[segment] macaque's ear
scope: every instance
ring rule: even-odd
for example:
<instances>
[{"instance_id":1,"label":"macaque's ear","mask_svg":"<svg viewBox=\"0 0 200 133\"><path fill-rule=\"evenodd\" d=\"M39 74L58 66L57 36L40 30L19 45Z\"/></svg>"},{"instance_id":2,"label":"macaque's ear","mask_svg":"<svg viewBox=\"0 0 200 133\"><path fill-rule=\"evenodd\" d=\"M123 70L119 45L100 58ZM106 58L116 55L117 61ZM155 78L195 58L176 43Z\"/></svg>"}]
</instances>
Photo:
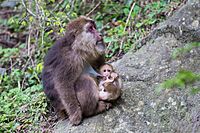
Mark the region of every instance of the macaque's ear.
<instances>
[{"instance_id":1,"label":"macaque's ear","mask_svg":"<svg viewBox=\"0 0 200 133\"><path fill-rule=\"evenodd\" d=\"M69 36L73 36L75 38L79 33L78 34L78 29L74 28L75 29L71 29L69 28L68 30L68 27L66 32L69 34L71 35Z\"/></svg>"}]
</instances>

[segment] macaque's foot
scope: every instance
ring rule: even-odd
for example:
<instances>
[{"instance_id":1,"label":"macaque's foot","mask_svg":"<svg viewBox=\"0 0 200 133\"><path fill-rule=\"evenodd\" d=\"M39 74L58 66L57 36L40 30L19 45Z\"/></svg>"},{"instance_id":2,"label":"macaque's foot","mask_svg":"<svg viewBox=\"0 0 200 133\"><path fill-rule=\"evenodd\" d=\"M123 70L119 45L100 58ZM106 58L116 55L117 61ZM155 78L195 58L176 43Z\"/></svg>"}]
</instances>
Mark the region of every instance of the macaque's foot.
<instances>
[{"instance_id":1,"label":"macaque's foot","mask_svg":"<svg viewBox=\"0 0 200 133\"><path fill-rule=\"evenodd\" d=\"M78 110L77 110L73 113L75 114L71 114L69 117L70 121L71 124L75 126L80 124L82 119L82 113L80 109Z\"/></svg>"},{"instance_id":2,"label":"macaque's foot","mask_svg":"<svg viewBox=\"0 0 200 133\"><path fill-rule=\"evenodd\" d=\"M107 103L103 101L99 101L98 106L98 112L102 112L107 110L112 107L112 104L111 103Z\"/></svg>"},{"instance_id":3,"label":"macaque's foot","mask_svg":"<svg viewBox=\"0 0 200 133\"><path fill-rule=\"evenodd\" d=\"M57 112L57 115L59 119L66 119L67 118L67 114L66 114L65 110L60 110L62 111Z\"/></svg>"},{"instance_id":4,"label":"macaque's foot","mask_svg":"<svg viewBox=\"0 0 200 133\"><path fill-rule=\"evenodd\" d=\"M110 103L105 103L106 105L106 110L110 110L108 109L112 108L112 104Z\"/></svg>"}]
</instances>

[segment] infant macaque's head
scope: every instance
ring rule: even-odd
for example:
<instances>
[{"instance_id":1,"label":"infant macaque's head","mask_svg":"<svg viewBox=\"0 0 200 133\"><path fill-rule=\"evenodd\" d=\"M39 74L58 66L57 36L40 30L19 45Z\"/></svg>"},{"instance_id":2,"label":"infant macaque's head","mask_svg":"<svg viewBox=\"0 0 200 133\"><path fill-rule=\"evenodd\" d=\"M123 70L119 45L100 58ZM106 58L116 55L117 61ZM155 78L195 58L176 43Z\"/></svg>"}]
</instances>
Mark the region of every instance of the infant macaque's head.
<instances>
[{"instance_id":1,"label":"infant macaque's head","mask_svg":"<svg viewBox=\"0 0 200 133\"><path fill-rule=\"evenodd\" d=\"M118 74L114 72L114 71L113 67L109 64L104 64L106 65L102 65L100 68L100 73L103 77L103 80L114 81L115 78L117 78Z\"/></svg>"},{"instance_id":2,"label":"infant macaque's head","mask_svg":"<svg viewBox=\"0 0 200 133\"><path fill-rule=\"evenodd\" d=\"M111 72L113 72L113 67L111 65L107 64L103 65L100 67L100 74L105 77L107 77L111 75Z\"/></svg>"},{"instance_id":3,"label":"infant macaque's head","mask_svg":"<svg viewBox=\"0 0 200 133\"><path fill-rule=\"evenodd\" d=\"M106 82L102 87L101 85L99 92L99 96L100 100L112 101L115 100L120 96L121 92L121 88L117 88L119 87L114 84L110 82Z\"/></svg>"}]
</instances>

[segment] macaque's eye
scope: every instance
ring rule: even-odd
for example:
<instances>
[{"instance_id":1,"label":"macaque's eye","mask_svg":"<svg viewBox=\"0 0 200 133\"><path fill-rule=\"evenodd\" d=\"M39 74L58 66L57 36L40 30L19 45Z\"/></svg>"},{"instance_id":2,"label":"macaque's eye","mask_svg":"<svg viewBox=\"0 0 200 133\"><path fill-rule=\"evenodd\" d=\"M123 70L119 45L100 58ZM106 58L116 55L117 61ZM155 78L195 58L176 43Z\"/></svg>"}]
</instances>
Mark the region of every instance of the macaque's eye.
<instances>
[{"instance_id":1,"label":"macaque's eye","mask_svg":"<svg viewBox=\"0 0 200 133\"><path fill-rule=\"evenodd\" d=\"M90 26L89 29L93 30L95 28L92 26Z\"/></svg>"},{"instance_id":2,"label":"macaque's eye","mask_svg":"<svg viewBox=\"0 0 200 133\"><path fill-rule=\"evenodd\" d=\"M88 28L88 31L92 33L94 33L96 29L94 25L92 24L90 24Z\"/></svg>"},{"instance_id":3,"label":"macaque's eye","mask_svg":"<svg viewBox=\"0 0 200 133\"><path fill-rule=\"evenodd\" d=\"M94 28L95 29L96 29L96 25L94 21L89 22L91 23L91 24Z\"/></svg>"},{"instance_id":4,"label":"macaque's eye","mask_svg":"<svg viewBox=\"0 0 200 133\"><path fill-rule=\"evenodd\" d=\"M108 72L111 72L111 70L108 70Z\"/></svg>"},{"instance_id":5,"label":"macaque's eye","mask_svg":"<svg viewBox=\"0 0 200 133\"><path fill-rule=\"evenodd\" d=\"M103 72L106 72L106 70L103 70Z\"/></svg>"},{"instance_id":6,"label":"macaque's eye","mask_svg":"<svg viewBox=\"0 0 200 133\"><path fill-rule=\"evenodd\" d=\"M107 90L103 89L104 92L107 92L105 91Z\"/></svg>"}]
</instances>

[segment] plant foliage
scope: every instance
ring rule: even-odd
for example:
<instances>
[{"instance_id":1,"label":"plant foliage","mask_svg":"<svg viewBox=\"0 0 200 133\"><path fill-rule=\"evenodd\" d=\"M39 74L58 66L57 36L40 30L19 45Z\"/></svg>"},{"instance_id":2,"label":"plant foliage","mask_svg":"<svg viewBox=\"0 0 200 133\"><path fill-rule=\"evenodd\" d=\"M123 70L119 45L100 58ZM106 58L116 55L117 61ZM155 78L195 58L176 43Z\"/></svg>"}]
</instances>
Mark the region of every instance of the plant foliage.
<instances>
[{"instance_id":1,"label":"plant foliage","mask_svg":"<svg viewBox=\"0 0 200 133\"><path fill-rule=\"evenodd\" d=\"M195 73L189 70L180 70L175 76L167 80L160 84L156 91L159 91L163 89L163 88L168 89L175 88L179 88L181 89L187 87L185 86L190 86L192 95L193 94L197 94L200 90L200 88L195 86L196 87L192 87L195 82L199 82L200 80L200 75L199 73ZM196 47L200 47L200 43L198 42L195 42L191 43L182 48L178 48L173 51L172 56L175 59L180 57L192 50L192 49Z\"/></svg>"}]
</instances>

